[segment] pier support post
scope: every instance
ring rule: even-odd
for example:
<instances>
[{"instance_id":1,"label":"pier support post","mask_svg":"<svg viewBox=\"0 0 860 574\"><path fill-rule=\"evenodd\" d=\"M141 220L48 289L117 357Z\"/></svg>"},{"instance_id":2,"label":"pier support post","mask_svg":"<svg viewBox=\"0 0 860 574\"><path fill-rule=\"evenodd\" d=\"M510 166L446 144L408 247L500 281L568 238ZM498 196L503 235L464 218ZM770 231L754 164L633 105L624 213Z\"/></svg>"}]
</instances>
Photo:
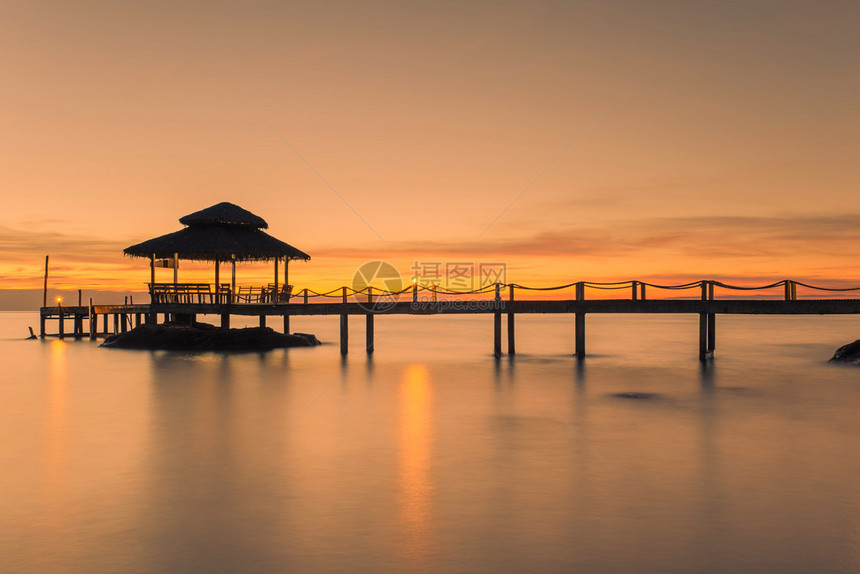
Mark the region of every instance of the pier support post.
<instances>
[{"instance_id":1,"label":"pier support post","mask_svg":"<svg viewBox=\"0 0 860 574\"><path fill-rule=\"evenodd\" d=\"M368 313L366 316L366 352L371 355L374 351L374 323L372 286L367 286L368 304Z\"/></svg>"},{"instance_id":2,"label":"pier support post","mask_svg":"<svg viewBox=\"0 0 860 574\"><path fill-rule=\"evenodd\" d=\"M74 324L73 322L74 335L76 338L83 335L83 315L76 312L74 315Z\"/></svg>"},{"instance_id":3,"label":"pier support post","mask_svg":"<svg viewBox=\"0 0 860 574\"><path fill-rule=\"evenodd\" d=\"M583 360L586 354L585 327L585 311L579 311L575 313L575 354L578 360ZM576 284L576 301L584 301L585 297L585 285L583 281Z\"/></svg>"},{"instance_id":4,"label":"pier support post","mask_svg":"<svg viewBox=\"0 0 860 574\"><path fill-rule=\"evenodd\" d=\"M40 311L40 338L45 338L45 317Z\"/></svg>"},{"instance_id":5,"label":"pier support post","mask_svg":"<svg viewBox=\"0 0 860 574\"><path fill-rule=\"evenodd\" d=\"M58 306L58 310L59 314L58 319L59 326L58 327L58 335L60 339L64 339L64 316L63 311L61 306Z\"/></svg>"},{"instance_id":6,"label":"pier support post","mask_svg":"<svg viewBox=\"0 0 860 574\"><path fill-rule=\"evenodd\" d=\"M96 332L97 318L94 313L93 304L92 298L89 298L88 308L89 328L89 336L90 340L96 340Z\"/></svg>"},{"instance_id":7,"label":"pier support post","mask_svg":"<svg viewBox=\"0 0 860 574\"><path fill-rule=\"evenodd\" d=\"M104 313L103 316L103 331L106 336L108 332L108 313Z\"/></svg>"},{"instance_id":8,"label":"pier support post","mask_svg":"<svg viewBox=\"0 0 860 574\"><path fill-rule=\"evenodd\" d=\"M113 320L114 326L114 334L120 333L119 332L119 315L118 313L114 313L114 322Z\"/></svg>"},{"instance_id":9,"label":"pier support post","mask_svg":"<svg viewBox=\"0 0 860 574\"><path fill-rule=\"evenodd\" d=\"M513 303L515 299L514 290L515 288L513 284L509 284L509 300L511 305L507 315L507 328L508 350L509 355L515 355L515 316L513 310Z\"/></svg>"},{"instance_id":10,"label":"pier support post","mask_svg":"<svg viewBox=\"0 0 860 574\"><path fill-rule=\"evenodd\" d=\"M227 313L221 313L221 329L227 330L230 329L230 316L229 312L225 312Z\"/></svg>"},{"instance_id":11,"label":"pier support post","mask_svg":"<svg viewBox=\"0 0 860 574\"><path fill-rule=\"evenodd\" d=\"M374 316L372 312L369 312L366 316L366 352L371 355L374 351Z\"/></svg>"},{"instance_id":12,"label":"pier support post","mask_svg":"<svg viewBox=\"0 0 860 574\"><path fill-rule=\"evenodd\" d=\"M283 330L284 334L290 334L290 315L285 314L283 317Z\"/></svg>"},{"instance_id":13,"label":"pier support post","mask_svg":"<svg viewBox=\"0 0 860 574\"><path fill-rule=\"evenodd\" d=\"M716 313L708 313L707 318L708 325L707 344L707 350L712 356L715 349L716 323L715 323ZM714 292L714 282L710 280L708 288L708 301L715 301Z\"/></svg>"},{"instance_id":14,"label":"pier support post","mask_svg":"<svg viewBox=\"0 0 860 574\"><path fill-rule=\"evenodd\" d=\"M261 328L265 328L266 326L266 316L265 314L261 314L259 317L259 325Z\"/></svg>"},{"instance_id":15,"label":"pier support post","mask_svg":"<svg viewBox=\"0 0 860 574\"><path fill-rule=\"evenodd\" d=\"M346 355L348 352L348 315L343 313L340 317L340 351L341 355Z\"/></svg>"},{"instance_id":16,"label":"pier support post","mask_svg":"<svg viewBox=\"0 0 860 574\"><path fill-rule=\"evenodd\" d=\"M699 314L699 350L698 354L700 362L706 360L708 348L708 336L709 318L707 313L701 312ZM709 282L703 280L701 283L701 301L707 301L708 297L708 288Z\"/></svg>"},{"instance_id":17,"label":"pier support post","mask_svg":"<svg viewBox=\"0 0 860 574\"><path fill-rule=\"evenodd\" d=\"M494 318L494 356L499 358L502 354L501 335L501 310L500 283L495 283L495 297L493 303L495 307Z\"/></svg>"}]
</instances>

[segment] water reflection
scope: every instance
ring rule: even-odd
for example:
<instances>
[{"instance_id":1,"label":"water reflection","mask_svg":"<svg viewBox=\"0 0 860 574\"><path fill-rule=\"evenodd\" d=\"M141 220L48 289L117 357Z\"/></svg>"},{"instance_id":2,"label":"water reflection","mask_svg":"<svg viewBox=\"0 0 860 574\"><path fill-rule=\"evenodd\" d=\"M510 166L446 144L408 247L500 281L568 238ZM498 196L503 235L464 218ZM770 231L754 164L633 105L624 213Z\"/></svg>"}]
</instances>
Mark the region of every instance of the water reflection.
<instances>
[{"instance_id":1,"label":"water reflection","mask_svg":"<svg viewBox=\"0 0 860 574\"><path fill-rule=\"evenodd\" d=\"M430 476L430 466L432 435L432 388L427 367L421 363L407 366L401 381L399 403L400 421L399 452L400 456L398 517L402 539L401 553L415 568L421 569L428 561L431 530L433 485Z\"/></svg>"},{"instance_id":2,"label":"water reflection","mask_svg":"<svg viewBox=\"0 0 860 574\"><path fill-rule=\"evenodd\" d=\"M67 401L68 374L67 357L67 344L61 340L53 340L49 345L49 382L47 392L48 415L46 421L45 475L48 490L54 497L58 496L64 482L64 477L67 464L68 444L66 429L68 408Z\"/></svg>"}]
</instances>

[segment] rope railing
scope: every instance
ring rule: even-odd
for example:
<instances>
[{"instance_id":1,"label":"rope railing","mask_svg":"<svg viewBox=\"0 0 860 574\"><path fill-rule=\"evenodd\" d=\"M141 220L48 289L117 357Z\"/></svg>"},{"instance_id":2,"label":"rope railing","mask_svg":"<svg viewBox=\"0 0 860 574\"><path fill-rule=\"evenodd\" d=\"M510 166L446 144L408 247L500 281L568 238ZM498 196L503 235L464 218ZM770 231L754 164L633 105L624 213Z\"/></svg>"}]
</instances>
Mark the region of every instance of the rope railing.
<instances>
[{"instance_id":1,"label":"rope railing","mask_svg":"<svg viewBox=\"0 0 860 574\"><path fill-rule=\"evenodd\" d=\"M814 285L803 282L786 279L761 286L735 285L715 280L704 280L674 285L660 284L635 280L608 282L576 282L553 286L540 287L520 284L499 282L466 291L460 291L439 286L414 283L399 290L389 290L378 287L369 286L359 289L346 286L320 292L307 288L300 291L294 296L306 300L316 298L342 299L349 296L366 295L370 297L389 296L398 296L409 293L416 297L418 293L431 291L434 298L439 295L448 296L482 295L491 293L496 290L549 291L557 291L576 287L584 292L585 288L596 290L613 290L632 289L634 299L645 299L646 288L673 291L702 288L703 298L712 299L714 288L738 291L760 291L782 287L785 288L786 300L795 300L797 296L796 290L798 286L821 292L849 292L860 291L860 287L826 287Z\"/></svg>"}]
</instances>

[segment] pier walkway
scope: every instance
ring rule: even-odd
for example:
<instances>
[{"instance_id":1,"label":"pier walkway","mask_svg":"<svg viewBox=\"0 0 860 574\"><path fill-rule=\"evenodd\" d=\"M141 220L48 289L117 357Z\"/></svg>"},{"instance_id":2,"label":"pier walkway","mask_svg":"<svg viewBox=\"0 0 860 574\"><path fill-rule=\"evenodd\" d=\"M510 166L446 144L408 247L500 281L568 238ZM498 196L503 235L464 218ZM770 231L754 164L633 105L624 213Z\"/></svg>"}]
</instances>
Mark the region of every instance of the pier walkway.
<instances>
[{"instance_id":1,"label":"pier walkway","mask_svg":"<svg viewBox=\"0 0 860 574\"><path fill-rule=\"evenodd\" d=\"M515 320L516 314L568 314L574 316L574 354L581 359L586 355L586 315L591 314L678 314L699 315L698 342L700 360L711 357L716 347L716 316L720 314L814 315L837 315L860 314L860 298L812 298L817 293L839 294L856 293L860 288L827 288L786 280L763 286L736 286L716 281L704 280L681 285L661 285L638 281L603 283L580 282L547 288L497 283L467 292L446 290L435 286L410 285L407 289L394 292L368 287L358 290L344 287L323 293L302 289L297 295L273 302L247 302L228 297L226 303L206 300L166 302L160 297L152 304L61 306L40 308L40 335L46 337L45 321L56 320L58 325L57 336L96 337L125 331L143 323L156 323L160 315L173 320L191 322L199 315L219 315L224 328L229 328L231 316L257 317L261 326L266 326L268 318L282 318L284 331L289 333L291 316L329 315L340 317L340 353L347 354L350 316L365 316L366 352L374 352L374 319L381 315L455 315L474 314L493 315L494 355L502 355L502 315L507 318L507 354L516 353ZM519 298L531 291L572 291L573 298L545 299ZM586 289L626 292L625 298L585 299ZM725 291L757 292L754 296L739 298L718 298ZM672 297L654 298L653 293L667 291ZM72 330L68 333L64 327L67 320L73 320Z\"/></svg>"}]
</instances>

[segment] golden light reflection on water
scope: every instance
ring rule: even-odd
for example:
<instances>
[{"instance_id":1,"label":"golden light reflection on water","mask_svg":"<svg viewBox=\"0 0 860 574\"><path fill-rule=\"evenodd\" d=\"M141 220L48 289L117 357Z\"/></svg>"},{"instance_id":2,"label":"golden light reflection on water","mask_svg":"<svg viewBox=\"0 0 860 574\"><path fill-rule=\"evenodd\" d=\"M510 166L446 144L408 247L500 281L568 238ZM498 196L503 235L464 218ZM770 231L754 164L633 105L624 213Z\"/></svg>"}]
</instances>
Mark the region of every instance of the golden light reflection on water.
<instances>
[{"instance_id":1,"label":"golden light reflection on water","mask_svg":"<svg viewBox=\"0 0 860 574\"><path fill-rule=\"evenodd\" d=\"M400 423L399 428L399 479L398 516L401 538L401 551L403 558L418 569L427 562L430 546L433 488L430 472L432 437L432 386L426 365L414 364L407 367L401 380L399 396Z\"/></svg>"},{"instance_id":2,"label":"golden light reflection on water","mask_svg":"<svg viewBox=\"0 0 860 574\"><path fill-rule=\"evenodd\" d=\"M49 345L49 377L47 391L48 395L47 399L48 409L45 425L45 440L46 444L44 465L45 471L43 475L46 482L48 496L45 501L50 504L56 502L56 498L60 496L67 464L67 387L68 383L67 344L61 340L54 340Z\"/></svg>"}]
</instances>

